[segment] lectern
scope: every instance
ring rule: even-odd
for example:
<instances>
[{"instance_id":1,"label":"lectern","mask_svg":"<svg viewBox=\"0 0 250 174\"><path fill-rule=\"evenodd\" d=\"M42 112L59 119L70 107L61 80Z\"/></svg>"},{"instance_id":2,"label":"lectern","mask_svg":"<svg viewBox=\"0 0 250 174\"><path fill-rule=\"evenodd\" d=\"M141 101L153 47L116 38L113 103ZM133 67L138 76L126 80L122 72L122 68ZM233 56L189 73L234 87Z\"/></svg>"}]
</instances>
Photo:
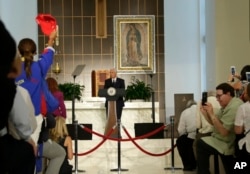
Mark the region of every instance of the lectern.
<instances>
[{"instance_id":1,"label":"lectern","mask_svg":"<svg viewBox=\"0 0 250 174\"><path fill-rule=\"evenodd\" d=\"M108 103L108 105L107 116L108 116L106 125L104 134L107 135L108 133L117 122L118 121L117 119L116 104L116 100L120 97L124 96L125 94L125 89L111 87L107 89L100 89L98 92L98 96L101 97L105 97ZM116 128L112 133L110 136L114 138L118 138L119 134L118 133L118 129L116 126Z\"/></svg>"},{"instance_id":2,"label":"lectern","mask_svg":"<svg viewBox=\"0 0 250 174\"><path fill-rule=\"evenodd\" d=\"M112 133L110 136L112 137L119 138L121 137L120 130L120 123L121 123L120 119L117 119L116 102L118 98L124 96L125 94L125 89L111 87L107 89L100 89L98 92L98 96L101 97L105 97L108 103L108 109L107 114L108 116L104 134L107 135L110 130L111 130L113 126L117 124L116 128ZM116 169L111 169L111 171L128 171L128 169L121 169L121 162L120 158L121 150L120 139L118 139L118 168Z\"/></svg>"}]
</instances>

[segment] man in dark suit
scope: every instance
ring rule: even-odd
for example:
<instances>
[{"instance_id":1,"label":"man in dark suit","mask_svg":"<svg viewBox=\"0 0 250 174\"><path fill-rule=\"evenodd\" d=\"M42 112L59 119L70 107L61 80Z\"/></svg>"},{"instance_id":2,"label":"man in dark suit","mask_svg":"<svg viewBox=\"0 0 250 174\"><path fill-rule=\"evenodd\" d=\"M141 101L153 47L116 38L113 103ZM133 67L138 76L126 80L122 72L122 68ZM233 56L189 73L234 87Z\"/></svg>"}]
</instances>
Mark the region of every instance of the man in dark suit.
<instances>
[{"instance_id":1,"label":"man in dark suit","mask_svg":"<svg viewBox=\"0 0 250 174\"><path fill-rule=\"evenodd\" d=\"M114 69L110 69L110 78L105 80L104 89L109 89L107 88L113 87L117 89L118 88L125 89L125 83L123 79L117 77L117 73L116 69L112 68ZM120 119L122 114L122 110L124 106L124 102L123 97L119 97L116 102L116 109L117 119ZM108 114L108 102L106 101L105 105L106 109L106 113Z\"/></svg>"}]
</instances>

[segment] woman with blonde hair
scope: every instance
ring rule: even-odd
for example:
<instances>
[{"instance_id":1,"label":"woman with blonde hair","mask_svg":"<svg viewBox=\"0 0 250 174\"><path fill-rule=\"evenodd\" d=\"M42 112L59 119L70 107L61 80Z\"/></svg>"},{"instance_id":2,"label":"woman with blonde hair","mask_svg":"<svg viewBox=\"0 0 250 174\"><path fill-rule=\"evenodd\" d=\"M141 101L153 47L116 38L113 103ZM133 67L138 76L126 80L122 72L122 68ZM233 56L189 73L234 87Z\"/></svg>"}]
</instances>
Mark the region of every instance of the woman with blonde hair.
<instances>
[{"instance_id":1,"label":"woman with blonde hair","mask_svg":"<svg viewBox=\"0 0 250 174\"><path fill-rule=\"evenodd\" d=\"M56 120L56 124L55 128L51 129L50 134L50 138L54 141L61 145L65 150L66 154L64 161L60 169L60 170L59 174L71 174L73 166L69 164L69 161L67 160L72 160L73 158L73 157L72 138L69 136L65 120L63 117L59 116L58 116L54 119Z\"/></svg>"}]
</instances>

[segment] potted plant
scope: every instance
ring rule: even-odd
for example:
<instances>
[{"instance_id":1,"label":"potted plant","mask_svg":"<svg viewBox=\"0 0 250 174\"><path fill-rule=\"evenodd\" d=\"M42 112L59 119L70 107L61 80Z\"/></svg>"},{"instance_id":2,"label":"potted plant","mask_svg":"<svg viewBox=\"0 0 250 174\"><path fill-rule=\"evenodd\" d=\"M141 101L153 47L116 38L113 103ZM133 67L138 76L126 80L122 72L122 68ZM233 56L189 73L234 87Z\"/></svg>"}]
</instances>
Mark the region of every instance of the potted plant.
<instances>
[{"instance_id":1,"label":"potted plant","mask_svg":"<svg viewBox=\"0 0 250 174\"><path fill-rule=\"evenodd\" d=\"M78 100L80 100L82 95L82 91L86 88L84 87L86 86L78 84L74 83L76 84L69 82L65 82L67 83L60 84L58 85L59 89L63 92L64 96L64 100L72 100L73 95L74 93L74 98Z\"/></svg>"},{"instance_id":2,"label":"potted plant","mask_svg":"<svg viewBox=\"0 0 250 174\"><path fill-rule=\"evenodd\" d=\"M139 99L141 99L145 101L149 101L150 98L153 91L153 90L150 86L150 85L145 83L144 81L139 81L141 80L137 79L133 82L131 82L131 84L127 86L126 90L125 91L125 101Z\"/></svg>"}]
</instances>

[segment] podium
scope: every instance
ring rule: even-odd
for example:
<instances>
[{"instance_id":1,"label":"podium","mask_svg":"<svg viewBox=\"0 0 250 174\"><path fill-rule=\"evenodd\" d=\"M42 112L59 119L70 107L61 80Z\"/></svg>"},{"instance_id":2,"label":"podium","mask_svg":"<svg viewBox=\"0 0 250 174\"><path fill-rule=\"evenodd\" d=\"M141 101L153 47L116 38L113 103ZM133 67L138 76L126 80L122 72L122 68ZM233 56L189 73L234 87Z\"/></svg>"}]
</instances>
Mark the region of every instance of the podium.
<instances>
[{"instance_id":1,"label":"podium","mask_svg":"<svg viewBox=\"0 0 250 174\"><path fill-rule=\"evenodd\" d=\"M105 129L104 135L107 135L109 131L113 128L113 126L117 124L118 120L117 119L116 100L120 97L124 96L125 94L125 89L111 87L107 89L100 89L98 92L98 96L101 97L105 97L108 103L107 116L107 121ZM118 127L117 125L115 129L110 136L114 138L118 138L120 136L118 133Z\"/></svg>"},{"instance_id":2,"label":"podium","mask_svg":"<svg viewBox=\"0 0 250 174\"><path fill-rule=\"evenodd\" d=\"M118 168L114 169L109 170L111 171L119 171L117 172L124 171L128 171L128 169L121 169L121 158L120 160L121 154L121 147L120 140L121 136L120 131L121 120L119 119L117 119L117 112L116 101L117 101L119 97L123 97L125 94L125 89L111 87L107 89L100 89L98 92L98 96L101 97L105 97L108 103L108 109L106 114L108 115L107 121L104 134L107 135L113 127L115 125L117 125L115 129L110 136L114 138L118 138L117 150L118 156Z\"/></svg>"}]
</instances>

